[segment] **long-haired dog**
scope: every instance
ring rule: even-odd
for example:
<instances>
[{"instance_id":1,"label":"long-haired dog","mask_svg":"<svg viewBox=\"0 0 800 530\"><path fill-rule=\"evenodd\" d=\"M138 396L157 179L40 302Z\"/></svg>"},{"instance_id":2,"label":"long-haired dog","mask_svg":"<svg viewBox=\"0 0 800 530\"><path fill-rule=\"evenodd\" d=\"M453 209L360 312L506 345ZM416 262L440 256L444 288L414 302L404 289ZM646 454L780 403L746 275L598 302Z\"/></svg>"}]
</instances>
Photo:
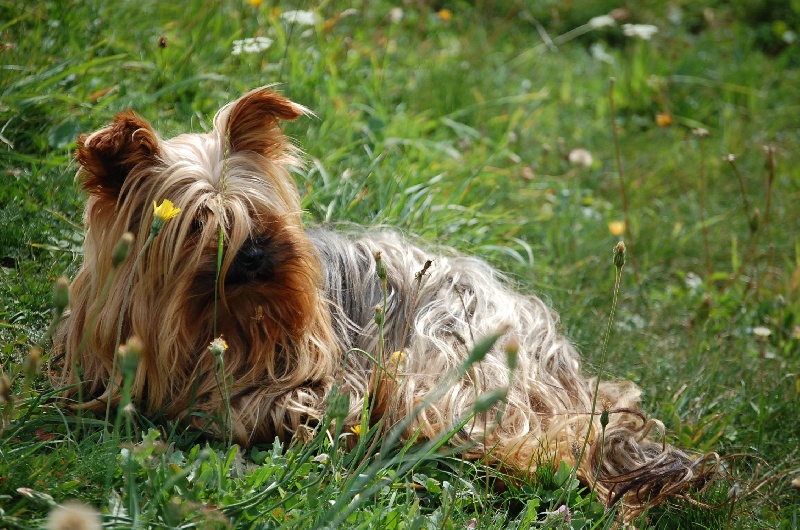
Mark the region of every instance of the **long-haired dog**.
<instances>
[{"instance_id":1,"label":"long-haired dog","mask_svg":"<svg viewBox=\"0 0 800 530\"><path fill-rule=\"evenodd\" d=\"M110 126L78 140L79 176L87 193L84 263L71 288L71 309L55 340L65 362L54 381L58 386L79 382L98 408L119 400L120 375L111 373L119 337L139 336L144 346L130 391L138 409L146 414L160 414L205 428L204 419L229 409L235 441L244 445L288 437L321 419L330 389L350 393L350 414L343 420L346 428L360 423L365 396L373 403L369 424L397 425L402 419L406 438L432 439L456 429L452 442L464 445L466 458L481 458L524 476L543 463L578 465L577 476L609 505L621 500L634 512L707 478L711 466L651 437L654 420L647 420L637 407L641 391L631 382L602 382L595 397L595 381L581 374L579 354L558 329L558 316L538 298L512 292L500 274L478 259L447 254L435 256L392 231L341 234L330 230L303 228L299 193L289 171L300 164L298 151L284 135L280 122L297 118L307 110L266 88L254 90L217 112L212 132L161 139L147 121L132 113L120 113ZM220 390L209 344L221 335L226 343L225 371L233 380L227 399ZM180 211L141 252L150 235L154 202L170 199ZM141 260L126 259L113 271L113 251L126 231L135 234L134 252ZM486 356L453 378L478 342L501 330L500 336ZM474 417L476 402L495 389L505 398Z\"/></svg>"}]
</instances>

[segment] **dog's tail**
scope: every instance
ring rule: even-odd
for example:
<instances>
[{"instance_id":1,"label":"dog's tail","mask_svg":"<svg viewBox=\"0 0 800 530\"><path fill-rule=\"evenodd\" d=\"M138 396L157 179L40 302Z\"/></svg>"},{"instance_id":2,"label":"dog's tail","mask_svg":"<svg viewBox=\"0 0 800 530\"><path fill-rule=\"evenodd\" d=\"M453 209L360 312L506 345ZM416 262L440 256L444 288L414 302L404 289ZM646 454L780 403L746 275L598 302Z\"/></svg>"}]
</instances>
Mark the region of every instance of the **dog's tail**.
<instances>
[{"instance_id":1,"label":"dog's tail","mask_svg":"<svg viewBox=\"0 0 800 530\"><path fill-rule=\"evenodd\" d=\"M691 492L695 494L702 491L718 473L720 458L716 453L693 455L681 449L653 439L652 434L655 426L663 427L660 421L647 419L638 409L608 409L607 425L599 429L588 445L586 453L579 461L578 478L590 487L609 508L622 503L623 517L628 522L648 508L669 498Z\"/></svg>"}]
</instances>

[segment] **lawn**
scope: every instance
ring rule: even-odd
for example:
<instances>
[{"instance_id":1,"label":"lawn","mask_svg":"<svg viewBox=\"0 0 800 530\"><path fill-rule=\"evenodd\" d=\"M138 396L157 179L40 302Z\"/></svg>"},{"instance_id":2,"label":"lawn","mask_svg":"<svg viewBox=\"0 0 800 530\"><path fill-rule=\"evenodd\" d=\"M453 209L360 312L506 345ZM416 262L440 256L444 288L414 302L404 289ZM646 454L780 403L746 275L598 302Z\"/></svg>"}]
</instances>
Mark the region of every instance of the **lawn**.
<instances>
[{"instance_id":1,"label":"lawn","mask_svg":"<svg viewBox=\"0 0 800 530\"><path fill-rule=\"evenodd\" d=\"M253 87L269 84L316 114L287 125L287 132L304 150L308 168L297 177L308 224L351 223L394 226L434 244L481 256L509 275L520 290L539 293L560 313L564 331L582 350L588 372L606 378L630 378L644 390L643 409L666 424L666 440L692 451L719 453L725 473L713 487L651 510L637 523L640 528L797 528L800 523L800 111L800 8L794 0L637 2L524 0L306 2L43 2L0 2L0 476L0 528L39 528L55 505L74 499L95 507L107 528L315 528L319 527L454 528L611 528L614 521L566 469L541 468L528 480L515 480L433 446L393 447L378 455L369 452L370 432L350 452L324 433L305 442L238 450L155 418L124 418L121 428L59 406L46 376L54 285L59 276L73 277L82 259L84 193L74 179L76 138L108 124L117 112L133 108L165 136L208 130L215 111ZM615 292L612 248L622 239L629 248L604 357L604 344Z\"/></svg>"}]
</instances>

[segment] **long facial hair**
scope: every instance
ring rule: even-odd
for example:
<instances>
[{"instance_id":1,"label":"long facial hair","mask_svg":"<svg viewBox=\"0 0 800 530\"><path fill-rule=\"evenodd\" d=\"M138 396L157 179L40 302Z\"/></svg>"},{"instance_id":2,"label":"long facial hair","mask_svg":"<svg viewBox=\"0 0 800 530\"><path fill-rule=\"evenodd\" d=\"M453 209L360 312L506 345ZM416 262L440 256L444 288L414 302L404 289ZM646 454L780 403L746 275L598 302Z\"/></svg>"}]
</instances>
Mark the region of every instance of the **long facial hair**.
<instances>
[{"instance_id":1,"label":"long facial hair","mask_svg":"<svg viewBox=\"0 0 800 530\"><path fill-rule=\"evenodd\" d=\"M278 121L294 119L306 110L269 90L256 90L220 110L215 118L213 131L162 140L146 121L130 112L118 115L112 125L79 140L77 158L81 165L79 176L89 195L85 215L86 236L84 262L73 284L71 311L55 343L66 354L60 384L76 382L76 366L82 367L84 386L98 408L107 400L119 400L119 384L109 385L120 318L123 339L136 334L145 345L131 392L144 413L181 417L196 412L216 414L222 405L222 397L214 377L214 361L207 347L219 335L229 344L226 369L235 382L231 394L236 439L242 442L285 434L309 418L319 417L322 397L335 370L329 312L320 296L321 270L316 253L304 233L297 191L288 171L299 164L296 150L283 134ZM136 235L132 255L139 253L150 232L153 202L167 198L182 210L148 246L135 271L129 258L114 272L110 255L125 231ZM109 277L114 278L106 297L100 296ZM221 268L217 263L220 235L223 245ZM132 296L123 308L126 283ZM256 246L260 249L257 256L242 254ZM277 425L287 432L274 432Z\"/></svg>"}]
</instances>

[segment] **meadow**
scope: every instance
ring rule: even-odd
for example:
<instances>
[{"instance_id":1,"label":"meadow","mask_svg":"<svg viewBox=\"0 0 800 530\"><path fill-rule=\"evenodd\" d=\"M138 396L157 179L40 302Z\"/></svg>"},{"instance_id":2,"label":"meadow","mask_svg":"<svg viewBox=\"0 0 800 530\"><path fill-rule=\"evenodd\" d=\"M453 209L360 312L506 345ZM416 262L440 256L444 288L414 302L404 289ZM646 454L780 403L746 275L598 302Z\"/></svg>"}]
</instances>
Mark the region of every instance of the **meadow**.
<instances>
[{"instance_id":1,"label":"meadow","mask_svg":"<svg viewBox=\"0 0 800 530\"><path fill-rule=\"evenodd\" d=\"M297 177L308 224L353 223L395 226L426 241L480 256L507 273L518 288L544 297L560 314L564 331L581 349L590 374L631 379L644 390L643 409L664 421L666 441L700 453L717 452L723 465L720 479L704 490L653 509L636 522L639 528L797 528L800 523L800 116L800 9L795 2L543 0L258 2L251 1L25 2L10 0L0 4L0 528L40 528L56 505L74 499L94 507L106 528L613 528L615 519L564 468L541 467L529 480L513 479L434 444L389 447L378 456L367 451L374 432L363 433L355 449L346 452L336 436L317 435L304 443L263 445L247 451L206 440L179 426L133 414L116 423L61 407L46 375L56 279L73 276L82 259L84 193L75 181L75 139L108 124L117 112L133 108L165 136L208 130L215 110L252 88L268 84L316 114L287 125L287 132L304 150L308 168ZM622 239L629 248L612 320L615 278L612 249Z\"/></svg>"}]
</instances>

